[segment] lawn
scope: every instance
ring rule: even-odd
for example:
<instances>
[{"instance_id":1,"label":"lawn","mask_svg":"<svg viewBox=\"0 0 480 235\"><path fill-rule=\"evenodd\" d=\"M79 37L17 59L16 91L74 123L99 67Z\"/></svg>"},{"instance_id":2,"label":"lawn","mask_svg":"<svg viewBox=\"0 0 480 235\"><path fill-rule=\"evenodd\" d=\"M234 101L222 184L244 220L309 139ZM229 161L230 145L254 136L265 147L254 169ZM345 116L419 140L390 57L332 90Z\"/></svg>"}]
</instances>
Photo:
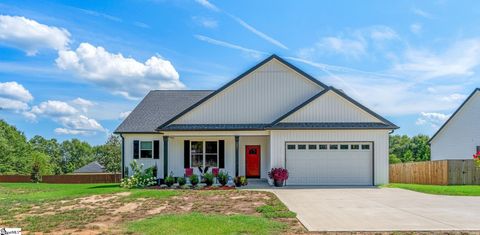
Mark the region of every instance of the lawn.
<instances>
[{"instance_id":1,"label":"lawn","mask_svg":"<svg viewBox=\"0 0 480 235\"><path fill-rule=\"evenodd\" d=\"M405 189L424 193L440 195L465 196L480 196L480 185L450 185L446 186L440 185L431 185L409 184L399 184L393 183L395 184L390 184L383 187L398 188Z\"/></svg>"},{"instance_id":2,"label":"lawn","mask_svg":"<svg viewBox=\"0 0 480 235\"><path fill-rule=\"evenodd\" d=\"M0 227L21 227L23 231L36 232L74 233L97 234L101 233L112 234L126 233L147 234L274 234L283 232L292 233L305 231L292 212L273 194L268 192L236 190L214 191L189 190L127 189L120 188L118 184L64 184L0 183L0 211L5 212L0 214Z\"/></svg>"}]
</instances>

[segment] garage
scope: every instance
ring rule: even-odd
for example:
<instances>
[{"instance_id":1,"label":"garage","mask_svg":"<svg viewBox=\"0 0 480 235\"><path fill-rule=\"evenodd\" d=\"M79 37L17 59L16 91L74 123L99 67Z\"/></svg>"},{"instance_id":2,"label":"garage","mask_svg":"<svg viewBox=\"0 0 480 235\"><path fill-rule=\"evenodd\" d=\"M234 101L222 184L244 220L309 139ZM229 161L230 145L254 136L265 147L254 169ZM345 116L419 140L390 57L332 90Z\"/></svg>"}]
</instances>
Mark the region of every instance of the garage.
<instances>
[{"instance_id":1,"label":"garage","mask_svg":"<svg viewBox=\"0 0 480 235\"><path fill-rule=\"evenodd\" d=\"M286 167L289 172L289 178L286 183L289 185L373 185L373 146L371 142L353 142L325 143L319 142L297 143L287 143L285 147L286 149Z\"/></svg>"}]
</instances>

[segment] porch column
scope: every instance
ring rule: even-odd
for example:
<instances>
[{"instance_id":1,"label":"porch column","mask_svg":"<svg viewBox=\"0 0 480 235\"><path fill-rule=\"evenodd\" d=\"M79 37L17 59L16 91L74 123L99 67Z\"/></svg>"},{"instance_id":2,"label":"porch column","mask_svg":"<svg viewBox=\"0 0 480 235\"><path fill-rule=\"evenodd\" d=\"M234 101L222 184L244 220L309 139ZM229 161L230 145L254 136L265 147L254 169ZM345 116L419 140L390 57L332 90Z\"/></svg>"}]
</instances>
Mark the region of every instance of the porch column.
<instances>
[{"instance_id":1,"label":"porch column","mask_svg":"<svg viewBox=\"0 0 480 235\"><path fill-rule=\"evenodd\" d=\"M163 136L163 142L164 146L163 151L164 162L163 166L164 165L163 169L164 173L164 178L165 180L168 175L168 136Z\"/></svg>"},{"instance_id":2,"label":"porch column","mask_svg":"<svg viewBox=\"0 0 480 235\"><path fill-rule=\"evenodd\" d=\"M235 176L239 176L239 136L235 136Z\"/></svg>"}]
</instances>

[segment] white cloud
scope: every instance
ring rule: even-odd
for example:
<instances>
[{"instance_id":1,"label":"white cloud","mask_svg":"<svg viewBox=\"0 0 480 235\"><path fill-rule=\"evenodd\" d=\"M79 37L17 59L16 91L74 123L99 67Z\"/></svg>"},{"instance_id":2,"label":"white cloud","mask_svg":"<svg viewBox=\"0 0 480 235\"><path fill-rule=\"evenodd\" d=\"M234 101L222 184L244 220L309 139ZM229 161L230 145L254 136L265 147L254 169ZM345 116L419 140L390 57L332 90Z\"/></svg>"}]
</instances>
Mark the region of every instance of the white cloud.
<instances>
[{"instance_id":1,"label":"white cloud","mask_svg":"<svg viewBox=\"0 0 480 235\"><path fill-rule=\"evenodd\" d=\"M454 93L455 94L448 95L441 98L443 101L452 102L465 100L467 96L462 94Z\"/></svg>"},{"instance_id":2,"label":"white cloud","mask_svg":"<svg viewBox=\"0 0 480 235\"><path fill-rule=\"evenodd\" d=\"M208 18L203 17L199 17L195 16L191 18L198 24L206 28L217 28L218 26L218 22L216 20Z\"/></svg>"},{"instance_id":3,"label":"white cloud","mask_svg":"<svg viewBox=\"0 0 480 235\"><path fill-rule=\"evenodd\" d=\"M116 54L108 52L102 47L96 47L88 43L81 43L76 50L64 50L59 52L59 56L56 60L56 63L59 68L73 72L79 76L91 82L110 90L114 94L118 94L128 98L138 98L142 97L149 91L155 89L182 89L186 86L179 80L179 75L170 61L164 59L159 56L153 56L143 63L131 58L124 57L122 54Z\"/></svg>"},{"instance_id":4,"label":"white cloud","mask_svg":"<svg viewBox=\"0 0 480 235\"><path fill-rule=\"evenodd\" d=\"M205 7L211 10L218 12L221 10L213 4L211 3L207 0L195 0L196 2Z\"/></svg>"},{"instance_id":5,"label":"white cloud","mask_svg":"<svg viewBox=\"0 0 480 235\"><path fill-rule=\"evenodd\" d=\"M412 13L416 14L415 15L423 17L428 19L432 19L435 17L432 14L421 9L415 7L413 8L412 9Z\"/></svg>"},{"instance_id":6,"label":"white cloud","mask_svg":"<svg viewBox=\"0 0 480 235\"><path fill-rule=\"evenodd\" d=\"M369 30L370 37L374 40L390 40L395 39L399 37L396 32L396 31L389 27L381 25L377 25L379 26L373 26L366 29L368 32Z\"/></svg>"},{"instance_id":7,"label":"white cloud","mask_svg":"<svg viewBox=\"0 0 480 235\"><path fill-rule=\"evenodd\" d=\"M255 57L253 58L258 58L262 55L267 54L264 52L259 51L252 49L246 48L238 45L222 41L214 39L201 35L195 35L195 38L202 41L215 45L229 48L239 50L245 53L250 56Z\"/></svg>"},{"instance_id":8,"label":"white cloud","mask_svg":"<svg viewBox=\"0 0 480 235\"><path fill-rule=\"evenodd\" d=\"M19 16L0 15L0 43L25 51L29 55L34 55L38 53L38 51L45 48L59 50L65 49L68 45L70 40L70 34L66 29L41 24L36 21Z\"/></svg>"},{"instance_id":9,"label":"white cloud","mask_svg":"<svg viewBox=\"0 0 480 235\"><path fill-rule=\"evenodd\" d=\"M104 128L95 120L87 117L83 115L74 115L72 116L66 116L58 118L59 123L60 123L65 127L72 130L91 131L104 131Z\"/></svg>"},{"instance_id":10,"label":"white cloud","mask_svg":"<svg viewBox=\"0 0 480 235\"><path fill-rule=\"evenodd\" d=\"M421 111L420 116L416 121L416 125L430 125L431 127L436 129L437 128L443 124L449 117L451 115L442 114L444 113L428 112L422 112Z\"/></svg>"},{"instance_id":11,"label":"white cloud","mask_svg":"<svg viewBox=\"0 0 480 235\"><path fill-rule=\"evenodd\" d=\"M119 115L119 119L123 120L124 119L130 115L131 111L127 111L125 112L121 112Z\"/></svg>"},{"instance_id":12,"label":"white cloud","mask_svg":"<svg viewBox=\"0 0 480 235\"><path fill-rule=\"evenodd\" d=\"M76 130L73 130L64 128L58 128L54 129L54 131L56 134L63 135L63 134L68 135L87 135L91 133L87 131Z\"/></svg>"},{"instance_id":13,"label":"white cloud","mask_svg":"<svg viewBox=\"0 0 480 235\"><path fill-rule=\"evenodd\" d=\"M448 76L469 76L474 74L474 69L480 65L480 38L475 38L473 39L466 39L457 41L443 52L441 53L436 53L426 50L407 49L404 56L405 57L404 62L399 63L394 65L394 71L406 73L413 77L416 77L422 79L429 79Z\"/></svg>"},{"instance_id":14,"label":"white cloud","mask_svg":"<svg viewBox=\"0 0 480 235\"><path fill-rule=\"evenodd\" d=\"M351 57L358 57L365 54L367 45L364 41L359 40L345 39L338 37L323 37L316 45L316 49L322 51L332 52L345 55Z\"/></svg>"},{"instance_id":15,"label":"white cloud","mask_svg":"<svg viewBox=\"0 0 480 235\"><path fill-rule=\"evenodd\" d=\"M79 107L82 111L86 113L89 110L87 109L95 105L95 103L89 100L88 100L78 97L72 101L73 104Z\"/></svg>"},{"instance_id":16,"label":"white cloud","mask_svg":"<svg viewBox=\"0 0 480 235\"><path fill-rule=\"evenodd\" d=\"M73 115L77 113L79 111L67 103L62 101L51 100L47 100L49 101L41 102L39 105L33 106L30 112L36 115L43 115L53 117L57 117Z\"/></svg>"},{"instance_id":17,"label":"white cloud","mask_svg":"<svg viewBox=\"0 0 480 235\"><path fill-rule=\"evenodd\" d=\"M413 23L415 24L411 24L410 27L410 31L415 34L420 34L422 30L422 25L419 23Z\"/></svg>"},{"instance_id":18,"label":"white cloud","mask_svg":"<svg viewBox=\"0 0 480 235\"><path fill-rule=\"evenodd\" d=\"M0 109L10 110L16 112L27 110L29 107L28 102L32 101L33 97L30 92L19 83L12 81L14 82L0 82Z\"/></svg>"}]
</instances>

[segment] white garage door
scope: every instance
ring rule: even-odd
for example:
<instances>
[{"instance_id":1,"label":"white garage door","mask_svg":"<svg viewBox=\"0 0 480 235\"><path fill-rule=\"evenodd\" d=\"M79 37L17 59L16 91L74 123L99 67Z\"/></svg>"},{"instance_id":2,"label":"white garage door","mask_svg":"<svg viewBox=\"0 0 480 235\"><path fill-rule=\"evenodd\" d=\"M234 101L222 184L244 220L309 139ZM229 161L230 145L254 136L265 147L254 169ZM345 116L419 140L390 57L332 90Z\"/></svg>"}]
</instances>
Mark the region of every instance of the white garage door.
<instances>
[{"instance_id":1,"label":"white garage door","mask_svg":"<svg viewBox=\"0 0 480 235\"><path fill-rule=\"evenodd\" d=\"M372 144L359 142L345 143L319 143L286 143L286 167L289 172L289 178L286 185L373 185L373 165Z\"/></svg>"}]
</instances>

